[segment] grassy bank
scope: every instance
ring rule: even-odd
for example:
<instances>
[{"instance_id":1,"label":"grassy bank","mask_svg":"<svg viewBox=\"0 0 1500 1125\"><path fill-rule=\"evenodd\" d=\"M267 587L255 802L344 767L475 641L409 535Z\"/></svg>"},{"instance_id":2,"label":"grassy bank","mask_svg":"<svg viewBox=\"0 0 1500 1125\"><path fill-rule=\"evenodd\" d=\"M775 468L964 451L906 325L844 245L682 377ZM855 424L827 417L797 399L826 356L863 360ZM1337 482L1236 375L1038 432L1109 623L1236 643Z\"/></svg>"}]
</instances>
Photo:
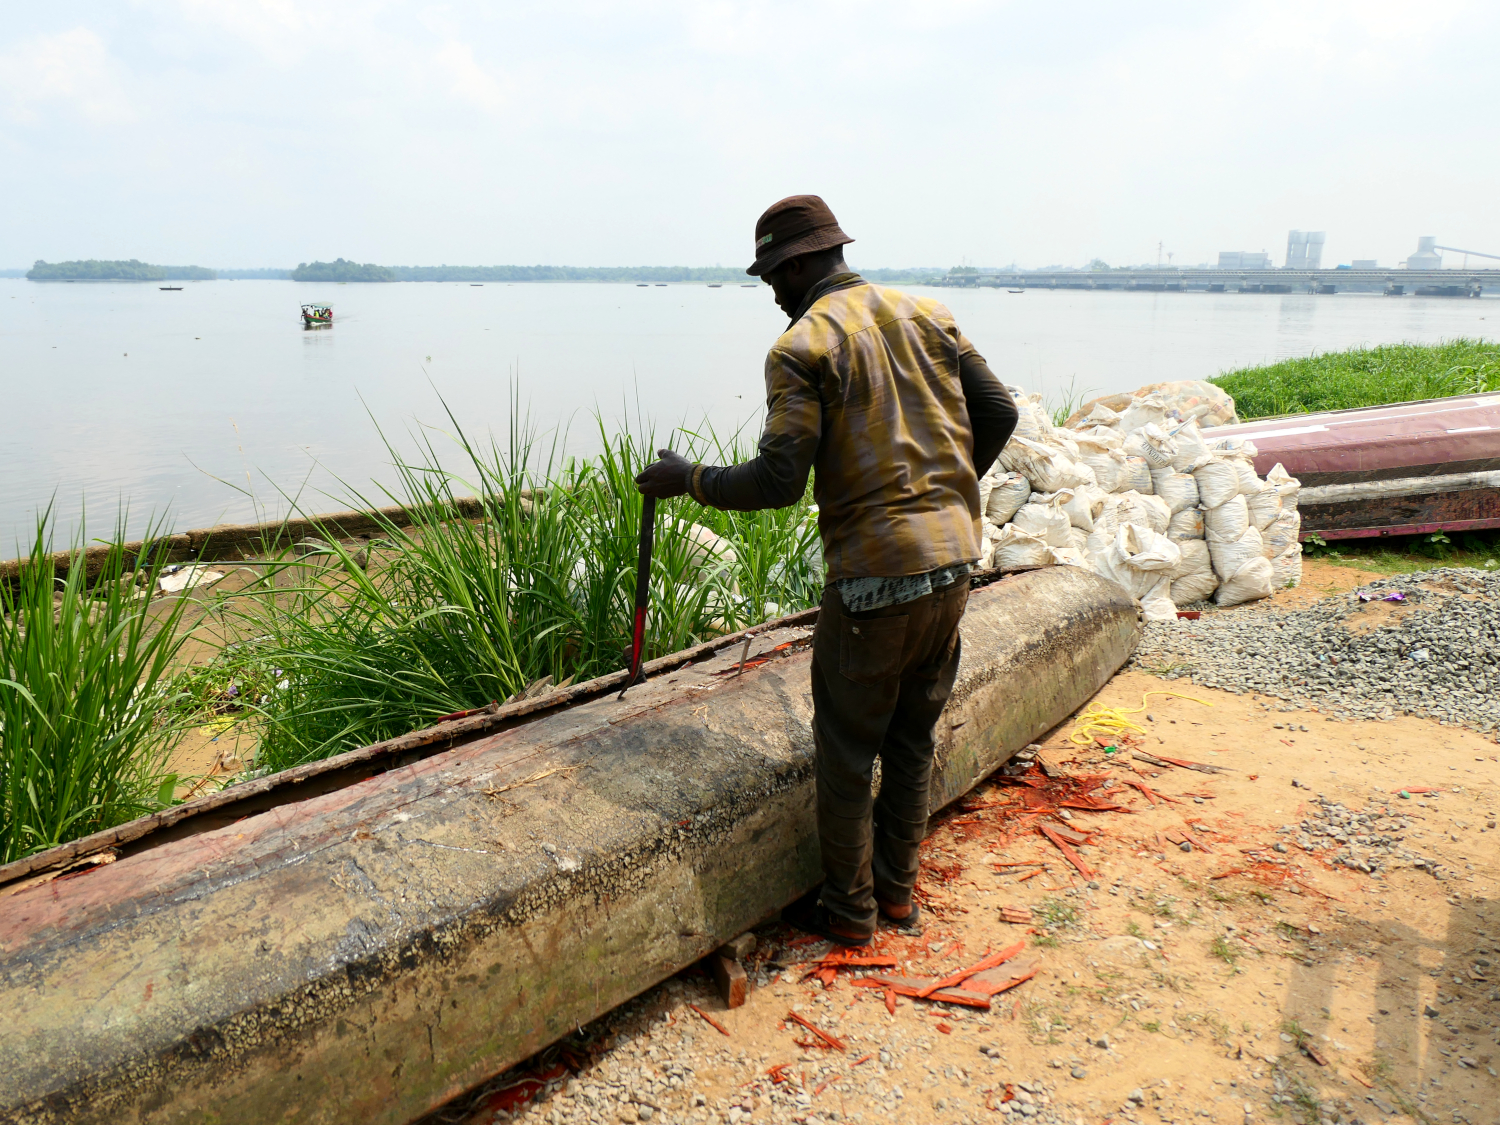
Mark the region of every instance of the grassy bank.
<instances>
[{"instance_id":1,"label":"grassy bank","mask_svg":"<svg viewBox=\"0 0 1500 1125\"><path fill-rule=\"evenodd\" d=\"M0 863L117 824L169 802L181 785L167 763L185 732L196 728L255 749L245 766L250 775L274 772L426 726L443 715L620 669L629 646L641 505L633 480L660 444L649 432L612 434L600 429L598 456L570 459L520 425L501 443L472 441L451 417L453 445L420 444L409 456L390 448L397 484L390 490L350 489L317 505L371 510L398 503L415 517L410 527L385 520L368 543L344 542L315 523L313 537L238 568L234 579L181 596L154 598L162 566L116 548L90 588L81 565L57 573L47 521L40 525L18 583L0 591ZM719 512L682 498L658 504L646 646L649 659L816 603L821 590L821 554L809 496L786 509L750 513ZM708 435L677 431L672 444L695 459L726 463L749 455ZM482 497L481 516L460 499Z\"/></svg>"},{"instance_id":2,"label":"grassy bank","mask_svg":"<svg viewBox=\"0 0 1500 1125\"><path fill-rule=\"evenodd\" d=\"M1399 344L1335 352L1228 372L1210 380L1233 396L1241 420L1280 415L1341 409L1500 390L1500 342L1462 338L1435 345Z\"/></svg>"}]
</instances>

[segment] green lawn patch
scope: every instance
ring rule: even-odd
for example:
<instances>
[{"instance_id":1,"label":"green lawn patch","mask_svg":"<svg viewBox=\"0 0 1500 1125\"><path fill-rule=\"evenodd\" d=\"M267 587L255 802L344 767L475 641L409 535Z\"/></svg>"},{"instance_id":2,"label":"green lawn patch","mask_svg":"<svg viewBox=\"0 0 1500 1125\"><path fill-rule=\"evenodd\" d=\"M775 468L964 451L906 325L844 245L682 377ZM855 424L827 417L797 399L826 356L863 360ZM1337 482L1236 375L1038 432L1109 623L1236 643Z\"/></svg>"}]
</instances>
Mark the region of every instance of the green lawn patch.
<instances>
[{"instance_id":1,"label":"green lawn patch","mask_svg":"<svg viewBox=\"0 0 1500 1125\"><path fill-rule=\"evenodd\" d=\"M1342 409L1494 391L1500 388L1500 343L1479 339L1460 338L1432 346L1404 343L1321 354L1228 372L1210 380L1234 397L1239 418L1246 421L1264 417Z\"/></svg>"}]
</instances>

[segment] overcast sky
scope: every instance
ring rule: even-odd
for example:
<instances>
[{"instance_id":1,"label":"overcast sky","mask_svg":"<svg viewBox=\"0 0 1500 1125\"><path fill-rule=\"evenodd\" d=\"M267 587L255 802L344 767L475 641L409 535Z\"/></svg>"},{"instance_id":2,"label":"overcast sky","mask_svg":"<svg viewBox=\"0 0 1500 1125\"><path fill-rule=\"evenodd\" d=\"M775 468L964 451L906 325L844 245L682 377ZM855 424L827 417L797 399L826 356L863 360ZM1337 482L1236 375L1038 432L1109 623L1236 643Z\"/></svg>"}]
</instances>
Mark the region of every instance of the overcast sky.
<instances>
[{"instance_id":1,"label":"overcast sky","mask_svg":"<svg viewBox=\"0 0 1500 1125\"><path fill-rule=\"evenodd\" d=\"M396 0L150 0L37 4L0 4L0 267L89 256L223 267L282 266L335 255L387 264L746 264L756 215L783 194L822 193L857 242L848 255L855 265L1155 262L1159 241L1179 265L1211 261L1220 249L1270 250L1280 264L1288 227L1328 230L1325 265L1360 257L1396 262L1426 233L1444 244L1500 253L1500 161L1493 76L1500 39L1500 4L1385 0L1224 3L847 2L407 3Z\"/></svg>"}]
</instances>

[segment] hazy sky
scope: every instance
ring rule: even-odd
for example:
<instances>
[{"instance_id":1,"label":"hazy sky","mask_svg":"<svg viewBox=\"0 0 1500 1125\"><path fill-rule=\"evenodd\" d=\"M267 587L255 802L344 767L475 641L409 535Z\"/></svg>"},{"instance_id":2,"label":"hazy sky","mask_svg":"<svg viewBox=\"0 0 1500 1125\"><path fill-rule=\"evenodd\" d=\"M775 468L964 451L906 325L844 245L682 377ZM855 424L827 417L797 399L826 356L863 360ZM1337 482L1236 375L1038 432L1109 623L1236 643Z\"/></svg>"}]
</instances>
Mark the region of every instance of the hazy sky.
<instances>
[{"instance_id":1,"label":"hazy sky","mask_svg":"<svg viewBox=\"0 0 1500 1125\"><path fill-rule=\"evenodd\" d=\"M848 254L855 265L1154 262L1160 240L1179 265L1211 260L1219 249L1272 250L1279 265L1288 227L1328 230L1325 265L1367 256L1389 264L1414 250L1416 236L1500 254L1500 163L1493 73L1500 42L1500 4L1386 0L1219 3L852 2L406 3L393 0L150 0L38 4L5 0L0 14L0 267L88 256L225 267L282 266L335 255L384 263L741 264L749 261L755 216L783 194L822 193L858 242Z\"/></svg>"}]
</instances>

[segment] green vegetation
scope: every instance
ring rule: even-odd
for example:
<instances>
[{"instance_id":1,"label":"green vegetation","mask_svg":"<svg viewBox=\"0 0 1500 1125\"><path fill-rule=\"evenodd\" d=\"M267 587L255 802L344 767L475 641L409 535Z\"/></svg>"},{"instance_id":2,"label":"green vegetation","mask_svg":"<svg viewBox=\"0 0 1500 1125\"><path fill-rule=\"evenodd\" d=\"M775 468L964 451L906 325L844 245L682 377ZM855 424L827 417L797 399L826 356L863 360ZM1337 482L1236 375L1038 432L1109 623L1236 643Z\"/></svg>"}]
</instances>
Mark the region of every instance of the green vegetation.
<instances>
[{"instance_id":1,"label":"green vegetation","mask_svg":"<svg viewBox=\"0 0 1500 1125\"><path fill-rule=\"evenodd\" d=\"M1209 951L1211 955L1218 958L1233 968L1242 952L1230 940L1223 935L1217 935L1210 944Z\"/></svg>"},{"instance_id":2,"label":"green vegetation","mask_svg":"<svg viewBox=\"0 0 1500 1125\"><path fill-rule=\"evenodd\" d=\"M161 531L154 526L147 535L148 548L132 558L118 547L109 553L88 587L83 564L69 567L66 578L59 578L50 551L50 509L39 522L33 546L14 584L0 584L0 864L115 825L170 802L176 779L165 771L178 729L169 721L173 700L169 672L188 633L180 628L186 599L177 599L162 612L147 614L160 569L160 553L148 549ZM115 538L123 541L123 518Z\"/></svg>"},{"instance_id":3,"label":"green vegetation","mask_svg":"<svg viewBox=\"0 0 1500 1125\"><path fill-rule=\"evenodd\" d=\"M1469 567L1491 572L1500 567L1500 530L1475 531L1326 541L1315 534L1303 542L1306 557L1321 559L1339 566L1391 575L1417 572L1437 566Z\"/></svg>"},{"instance_id":4,"label":"green vegetation","mask_svg":"<svg viewBox=\"0 0 1500 1125\"><path fill-rule=\"evenodd\" d=\"M1335 352L1229 372L1210 380L1233 396L1241 420L1300 413L1341 409L1493 391L1500 387L1500 344L1488 340L1462 338L1435 345L1397 344Z\"/></svg>"},{"instance_id":5,"label":"green vegetation","mask_svg":"<svg viewBox=\"0 0 1500 1125\"><path fill-rule=\"evenodd\" d=\"M395 272L388 268L371 263L362 264L339 258L332 262L301 263L289 274L290 280L304 282L390 282L398 280Z\"/></svg>"},{"instance_id":6,"label":"green vegetation","mask_svg":"<svg viewBox=\"0 0 1500 1125\"><path fill-rule=\"evenodd\" d=\"M214 270L196 266L163 266L149 264L133 259L127 261L117 260L82 260L54 263L38 260L25 276L32 280L118 280L141 281L182 280L213 280L218 276Z\"/></svg>"}]
</instances>

